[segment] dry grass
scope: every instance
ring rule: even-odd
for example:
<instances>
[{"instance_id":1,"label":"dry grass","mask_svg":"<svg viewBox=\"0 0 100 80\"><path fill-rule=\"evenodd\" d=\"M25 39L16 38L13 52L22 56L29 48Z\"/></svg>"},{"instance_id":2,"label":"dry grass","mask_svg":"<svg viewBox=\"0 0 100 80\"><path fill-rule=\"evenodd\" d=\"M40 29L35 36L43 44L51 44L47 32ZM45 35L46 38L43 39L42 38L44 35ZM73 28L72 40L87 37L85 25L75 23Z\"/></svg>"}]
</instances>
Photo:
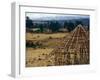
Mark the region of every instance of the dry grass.
<instances>
[{"instance_id":1,"label":"dry grass","mask_svg":"<svg viewBox=\"0 0 100 80\"><path fill-rule=\"evenodd\" d=\"M43 34L37 33L32 33L34 34L30 33L26 33L26 40L42 40L50 38L50 37L55 38L62 38L67 35L69 35L69 33L57 33L49 34L41 33Z\"/></svg>"},{"instance_id":2,"label":"dry grass","mask_svg":"<svg viewBox=\"0 0 100 80\"><path fill-rule=\"evenodd\" d=\"M44 54L48 54L54 49L50 48L42 49L37 48L39 49L27 48L26 53L26 57L33 57L31 58L38 57L40 55Z\"/></svg>"},{"instance_id":3,"label":"dry grass","mask_svg":"<svg viewBox=\"0 0 100 80\"><path fill-rule=\"evenodd\" d=\"M26 53L26 63L27 61L26 67L35 67L39 66L37 67L42 66L47 66L48 64L46 59L45 61L45 57L54 49L47 49L49 48L43 49L39 49L27 48Z\"/></svg>"},{"instance_id":4,"label":"dry grass","mask_svg":"<svg viewBox=\"0 0 100 80\"><path fill-rule=\"evenodd\" d=\"M49 54L55 47L60 45L61 42L60 42L62 38L68 35L69 38L70 33L57 33L49 34L41 33L43 34L37 33L32 33L34 34L30 33L26 33L26 40L31 40L33 42L37 41L41 41L43 47L44 45L44 48L35 48L37 49L33 48L28 48L27 46L26 51L26 67L36 67L43 66L54 65L54 60L50 59L51 60L46 59L46 56L49 55Z\"/></svg>"}]
</instances>

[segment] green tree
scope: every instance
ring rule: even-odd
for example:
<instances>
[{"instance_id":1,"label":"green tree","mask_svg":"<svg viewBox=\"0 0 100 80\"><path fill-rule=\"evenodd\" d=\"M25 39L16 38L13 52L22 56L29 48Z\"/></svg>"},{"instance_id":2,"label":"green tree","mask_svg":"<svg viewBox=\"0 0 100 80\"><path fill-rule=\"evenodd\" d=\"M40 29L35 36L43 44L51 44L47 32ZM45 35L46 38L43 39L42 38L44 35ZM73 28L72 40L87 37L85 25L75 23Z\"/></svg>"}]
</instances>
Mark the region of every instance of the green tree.
<instances>
[{"instance_id":1,"label":"green tree","mask_svg":"<svg viewBox=\"0 0 100 80\"><path fill-rule=\"evenodd\" d=\"M69 32L73 30L75 27L74 23L70 21L71 22L67 22L67 20L64 24L64 27L68 29Z\"/></svg>"},{"instance_id":2,"label":"green tree","mask_svg":"<svg viewBox=\"0 0 100 80\"><path fill-rule=\"evenodd\" d=\"M51 31L53 32L57 32L59 30L60 26L60 25L58 21L51 21L50 24L49 29L53 30Z\"/></svg>"}]
</instances>

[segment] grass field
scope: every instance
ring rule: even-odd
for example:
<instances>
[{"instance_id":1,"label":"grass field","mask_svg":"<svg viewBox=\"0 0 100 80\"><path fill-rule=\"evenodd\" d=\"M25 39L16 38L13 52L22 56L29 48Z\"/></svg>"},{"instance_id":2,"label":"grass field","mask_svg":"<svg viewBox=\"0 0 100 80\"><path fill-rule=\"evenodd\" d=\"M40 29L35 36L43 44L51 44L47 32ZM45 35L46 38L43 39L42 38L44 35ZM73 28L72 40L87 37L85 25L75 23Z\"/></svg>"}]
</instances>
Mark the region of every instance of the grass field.
<instances>
[{"instance_id":1,"label":"grass field","mask_svg":"<svg viewBox=\"0 0 100 80\"><path fill-rule=\"evenodd\" d=\"M37 48L27 47L26 50L26 67L38 67L36 66L40 67L38 66L44 66L53 65L53 61L51 60L46 60L45 58L48 54L49 56L49 54L55 47L59 46L61 42L60 42L62 38L64 38L66 36L70 37L68 36L71 34L67 33L57 33L47 34L43 33L45 34L41 33L43 34L37 33L32 33L34 34L30 33L26 33L26 40L31 40L33 42L37 41L37 42L41 41L43 48Z\"/></svg>"},{"instance_id":2,"label":"grass field","mask_svg":"<svg viewBox=\"0 0 100 80\"><path fill-rule=\"evenodd\" d=\"M69 33L54 33L50 34L40 33L32 33L34 34L30 33L26 33L26 40L43 40L47 39L51 37L52 38L62 38L67 35L69 35Z\"/></svg>"},{"instance_id":3,"label":"grass field","mask_svg":"<svg viewBox=\"0 0 100 80\"><path fill-rule=\"evenodd\" d=\"M47 61L45 59L46 55L47 55L54 49L47 49L49 48L43 49L39 49L27 48L26 53L26 57L27 65L25 66L30 67L34 66L32 67L39 66L47 66Z\"/></svg>"}]
</instances>

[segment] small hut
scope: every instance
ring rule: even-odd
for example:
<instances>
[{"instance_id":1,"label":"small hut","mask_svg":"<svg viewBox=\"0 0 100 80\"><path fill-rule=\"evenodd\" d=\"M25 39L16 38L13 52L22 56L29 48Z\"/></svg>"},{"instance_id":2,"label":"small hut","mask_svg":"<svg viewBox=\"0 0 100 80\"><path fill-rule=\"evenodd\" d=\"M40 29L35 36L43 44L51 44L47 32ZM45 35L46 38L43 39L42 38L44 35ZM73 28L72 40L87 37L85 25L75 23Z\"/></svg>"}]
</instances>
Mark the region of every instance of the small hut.
<instances>
[{"instance_id":1,"label":"small hut","mask_svg":"<svg viewBox=\"0 0 100 80\"><path fill-rule=\"evenodd\" d=\"M62 44L53 50L50 54L52 57L53 55L55 59L54 60L54 65L69 65L84 64L89 64L89 41L86 30L84 28L82 25L78 25L74 30L72 33L72 36L67 40L66 41L67 37L66 39L67 35L64 39L64 40L61 41L61 44L63 41L63 44Z\"/></svg>"}]
</instances>

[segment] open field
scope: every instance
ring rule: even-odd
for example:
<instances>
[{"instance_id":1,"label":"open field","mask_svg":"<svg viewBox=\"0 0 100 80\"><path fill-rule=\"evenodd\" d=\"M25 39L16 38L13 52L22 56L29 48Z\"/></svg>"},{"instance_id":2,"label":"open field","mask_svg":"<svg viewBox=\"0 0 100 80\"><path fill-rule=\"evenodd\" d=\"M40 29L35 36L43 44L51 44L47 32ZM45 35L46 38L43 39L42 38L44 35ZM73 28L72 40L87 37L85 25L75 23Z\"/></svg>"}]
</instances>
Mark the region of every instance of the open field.
<instances>
[{"instance_id":1,"label":"open field","mask_svg":"<svg viewBox=\"0 0 100 80\"><path fill-rule=\"evenodd\" d=\"M26 40L38 40L36 41L40 40L44 40L50 38L63 38L65 36L70 34L68 33L54 33L50 34L40 33L32 33L34 34L30 33L26 33Z\"/></svg>"},{"instance_id":2,"label":"open field","mask_svg":"<svg viewBox=\"0 0 100 80\"><path fill-rule=\"evenodd\" d=\"M32 42L32 43L37 42L41 42L42 46L43 47L37 48L27 47L26 50L26 67L30 67L41 66L45 66L54 65L54 60L52 59L53 60L47 59L46 58L47 55L48 57L53 50L55 48L58 46L60 46L62 39L66 36L68 36L68 39L70 37L70 33L59 33L45 34L41 33L43 34L37 33L38 34L34 33L36 34L32 33L34 34L30 33L26 33L26 38L27 42L28 40Z\"/></svg>"}]
</instances>

